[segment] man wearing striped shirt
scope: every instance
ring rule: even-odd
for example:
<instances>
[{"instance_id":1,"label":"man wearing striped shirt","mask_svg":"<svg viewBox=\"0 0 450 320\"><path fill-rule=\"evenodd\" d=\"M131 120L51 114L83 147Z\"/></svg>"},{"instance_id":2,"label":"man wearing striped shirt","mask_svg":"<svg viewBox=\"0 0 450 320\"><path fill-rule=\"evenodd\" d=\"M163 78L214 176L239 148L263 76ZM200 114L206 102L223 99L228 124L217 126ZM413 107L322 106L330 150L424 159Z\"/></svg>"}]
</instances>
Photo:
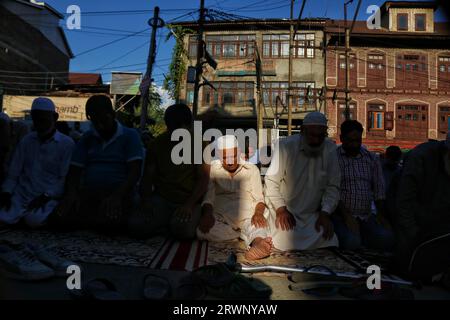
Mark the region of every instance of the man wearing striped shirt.
<instances>
[{"instance_id":1,"label":"man wearing striped shirt","mask_svg":"<svg viewBox=\"0 0 450 320\"><path fill-rule=\"evenodd\" d=\"M385 188L380 161L374 154L362 147L362 139L363 127L357 120L347 120L341 126L341 133L340 137L342 145L337 148L337 152L341 176L341 195L338 208L333 216L335 231L339 239L340 247L344 249L353 250L362 246L380 250L392 250L394 239L392 231L384 216L384 210ZM376 213L372 209L375 203Z\"/></svg>"}]
</instances>

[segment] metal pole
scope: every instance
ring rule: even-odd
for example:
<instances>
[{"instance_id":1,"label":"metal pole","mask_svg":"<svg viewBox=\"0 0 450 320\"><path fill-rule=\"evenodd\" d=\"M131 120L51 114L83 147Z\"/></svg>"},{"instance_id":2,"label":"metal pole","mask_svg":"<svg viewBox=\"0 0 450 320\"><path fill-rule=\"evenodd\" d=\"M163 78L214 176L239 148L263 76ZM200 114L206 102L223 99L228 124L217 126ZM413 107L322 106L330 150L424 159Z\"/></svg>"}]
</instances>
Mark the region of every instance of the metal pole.
<instances>
[{"instance_id":1,"label":"metal pole","mask_svg":"<svg viewBox=\"0 0 450 320\"><path fill-rule=\"evenodd\" d=\"M350 74L349 57L350 43L349 39L350 35L350 31L348 27L347 20L347 5L353 1L354 0L350 0L344 4L344 12L345 34L345 62L346 66L345 83L345 111L344 115L346 120L349 120L350 116L350 108L349 104L350 100L349 95L349 84Z\"/></svg>"},{"instance_id":2,"label":"metal pole","mask_svg":"<svg viewBox=\"0 0 450 320\"><path fill-rule=\"evenodd\" d=\"M261 59L256 39L254 43L255 47L254 53L255 57L256 76L257 84L256 88L257 90L257 123L258 145L259 151L263 146L262 140L263 120L263 109L264 109L262 92L261 88L262 76L262 68Z\"/></svg>"},{"instance_id":3,"label":"metal pole","mask_svg":"<svg viewBox=\"0 0 450 320\"><path fill-rule=\"evenodd\" d=\"M290 13L290 32L289 55L289 60L288 83L288 135L289 137L292 133L292 83L293 61L293 53L294 33L293 16L294 6L295 0L291 0Z\"/></svg>"},{"instance_id":4,"label":"metal pole","mask_svg":"<svg viewBox=\"0 0 450 320\"><path fill-rule=\"evenodd\" d=\"M195 119L198 113L198 105L199 93L200 85L199 85L202 74L202 67L201 60L203 56L203 26L205 17L204 0L201 0L200 5L200 9L198 25L197 49L196 75L194 87L193 108L193 113Z\"/></svg>"},{"instance_id":5,"label":"metal pole","mask_svg":"<svg viewBox=\"0 0 450 320\"><path fill-rule=\"evenodd\" d=\"M156 32L160 22L159 15L159 7L154 7L154 13L153 20L149 21L152 28L150 47L147 63L147 68L145 76L143 81L144 85L141 91L141 108L140 129L141 131L145 129L147 121L148 113L149 95L149 91L151 86L152 80L152 70L155 57L156 43Z\"/></svg>"}]
</instances>

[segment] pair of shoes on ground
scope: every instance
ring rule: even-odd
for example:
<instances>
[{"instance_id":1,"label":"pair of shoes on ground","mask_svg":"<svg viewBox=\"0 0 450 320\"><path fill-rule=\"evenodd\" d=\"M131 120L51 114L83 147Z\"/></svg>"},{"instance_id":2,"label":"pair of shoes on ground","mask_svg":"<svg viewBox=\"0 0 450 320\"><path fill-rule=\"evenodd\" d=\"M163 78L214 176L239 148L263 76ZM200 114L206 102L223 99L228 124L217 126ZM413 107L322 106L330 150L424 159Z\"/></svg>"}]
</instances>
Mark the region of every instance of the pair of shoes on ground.
<instances>
[{"instance_id":1,"label":"pair of shoes on ground","mask_svg":"<svg viewBox=\"0 0 450 320\"><path fill-rule=\"evenodd\" d=\"M32 281L35 280L43 280L57 276L61 277L66 276L67 268L75 263L71 261L63 259L59 257L47 250L42 246L31 243L14 244L3 240L0 244L0 274L13 279Z\"/></svg>"}]
</instances>

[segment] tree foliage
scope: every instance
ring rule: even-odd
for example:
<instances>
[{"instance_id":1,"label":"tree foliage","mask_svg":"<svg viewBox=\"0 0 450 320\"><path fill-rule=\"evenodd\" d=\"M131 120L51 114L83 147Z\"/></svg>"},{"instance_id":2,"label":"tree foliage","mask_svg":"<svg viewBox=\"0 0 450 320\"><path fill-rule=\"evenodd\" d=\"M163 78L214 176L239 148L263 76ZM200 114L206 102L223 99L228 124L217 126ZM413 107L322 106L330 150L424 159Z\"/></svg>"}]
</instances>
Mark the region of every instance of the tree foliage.
<instances>
[{"instance_id":1,"label":"tree foliage","mask_svg":"<svg viewBox=\"0 0 450 320\"><path fill-rule=\"evenodd\" d=\"M166 39L167 42L173 35L175 39L175 44L172 53L172 58L171 63L169 67L169 73L165 76L164 87L168 92L172 99L178 100L180 94L182 81L185 71L186 73L188 54L184 45L184 39L186 35L192 34L195 32L187 28L181 27L183 26L167 25L170 31Z\"/></svg>"}]
</instances>

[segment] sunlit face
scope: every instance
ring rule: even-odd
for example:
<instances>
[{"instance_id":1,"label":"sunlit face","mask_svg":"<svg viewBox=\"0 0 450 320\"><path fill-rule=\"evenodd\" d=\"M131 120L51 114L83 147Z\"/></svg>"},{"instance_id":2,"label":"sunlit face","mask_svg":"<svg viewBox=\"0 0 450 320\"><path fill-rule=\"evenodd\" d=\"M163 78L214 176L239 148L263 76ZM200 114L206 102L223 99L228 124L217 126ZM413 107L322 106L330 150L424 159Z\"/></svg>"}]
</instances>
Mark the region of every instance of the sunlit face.
<instances>
[{"instance_id":1,"label":"sunlit face","mask_svg":"<svg viewBox=\"0 0 450 320\"><path fill-rule=\"evenodd\" d=\"M239 161L241 154L240 150L237 148L233 148L235 149L227 149L219 150L219 153L223 168L229 172L233 172L237 170L239 166Z\"/></svg>"}]
</instances>

